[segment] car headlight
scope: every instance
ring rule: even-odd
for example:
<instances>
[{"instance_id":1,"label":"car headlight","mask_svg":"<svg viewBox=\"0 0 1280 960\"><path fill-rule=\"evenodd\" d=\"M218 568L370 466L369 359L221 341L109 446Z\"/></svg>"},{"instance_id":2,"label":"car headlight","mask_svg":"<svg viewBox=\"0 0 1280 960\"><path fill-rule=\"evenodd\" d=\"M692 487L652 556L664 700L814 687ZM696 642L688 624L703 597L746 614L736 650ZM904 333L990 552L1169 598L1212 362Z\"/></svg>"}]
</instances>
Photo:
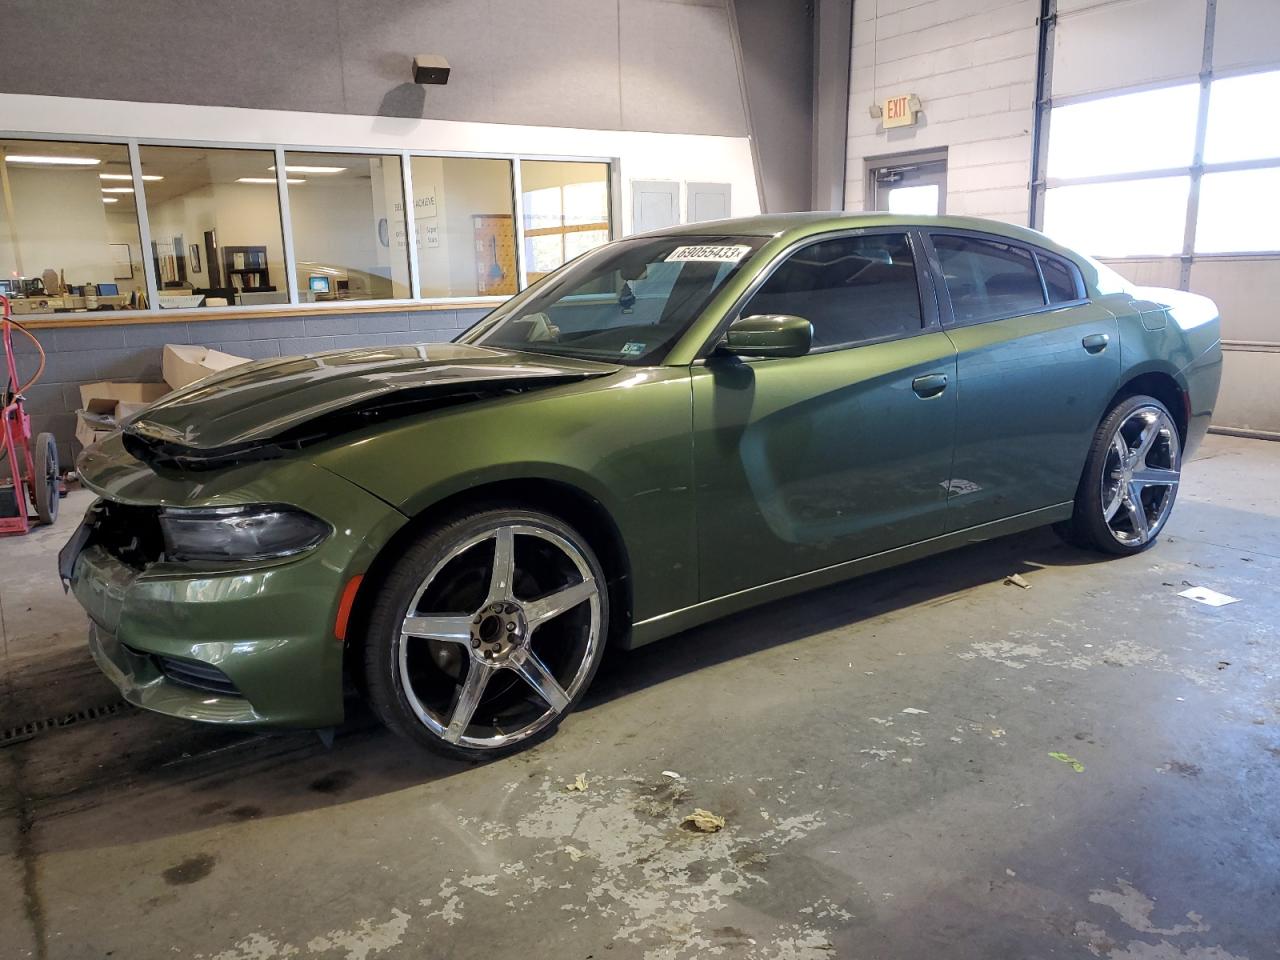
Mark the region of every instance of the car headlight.
<instances>
[{"instance_id":1,"label":"car headlight","mask_svg":"<svg viewBox=\"0 0 1280 960\"><path fill-rule=\"evenodd\" d=\"M301 510L279 505L263 504L220 508L163 508L160 513L160 523L164 538L167 559L179 561L240 561L282 558L308 550L322 542L332 532L329 524Z\"/></svg>"}]
</instances>

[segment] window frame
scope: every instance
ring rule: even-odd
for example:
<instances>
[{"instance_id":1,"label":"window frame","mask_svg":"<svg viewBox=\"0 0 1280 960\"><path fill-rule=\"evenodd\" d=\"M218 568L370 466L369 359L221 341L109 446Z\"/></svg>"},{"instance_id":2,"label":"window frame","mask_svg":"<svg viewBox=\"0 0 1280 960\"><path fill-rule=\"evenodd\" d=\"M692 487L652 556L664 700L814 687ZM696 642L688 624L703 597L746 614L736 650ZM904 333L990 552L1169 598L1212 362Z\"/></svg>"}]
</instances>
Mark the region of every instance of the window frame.
<instances>
[{"instance_id":1,"label":"window frame","mask_svg":"<svg viewBox=\"0 0 1280 960\"><path fill-rule=\"evenodd\" d=\"M941 330L939 302L930 265L926 261L926 245L921 229L918 225L899 225L840 229L797 239L778 252L753 278L750 285L729 308L697 353L694 363L702 361L713 355L723 341L728 327L743 316L742 312L757 292L791 256L810 246L823 242L851 237L902 234L906 236L914 261L918 294L921 310L921 328L906 334L894 334L811 349L805 356L815 356L882 343L902 341ZM743 362L750 363L773 358L742 358Z\"/></svg>"},{"instance_id":2,"label":"window frame","mask_svg":"<svg viewBox=\"0 0 1280 960\"><path fill-rule=\"evenodd\" d=\"M1084 281L1081 269L1075 262L1065 257L1032 245L1028 245L1032 252L1039 270L1048 306L1073 306L1089 302L1087 287ZM1068 300L1055 303L1049 298L1048 282L1044 274L1043 260L1050 260L1061 264L1066 270L1073 284L1074 290L1076 295Z\"/></svg>"},{"instance_id":3,"label":"window frame","mask_svg":"<svg viewBox=\"0 0 1280 960\"><path fill-rule=\"evenodd\" d=\"M529 258L525 249L526 240L530 234L525 222L523 206L523 163L528 162L552 161L557 162L603 163L606 167L605 190L607 243L616 239L620 236L615 228L618 222L617 212L621 199L615 185L615 166L610 162L581 158L570 160L529 155L521 155L512 159L513 177L513 218L517 223L516 237L517 247L517 276L518 292L529 285L528 276ZM533 228L537 236L559 236L563 255L567 235L576 229L562 225L558 228ZM577 254L573 257L565 257L559 266L563 266L582 254ZM563 209L564 187L561 183L561 203Z\"/></svg>"},{"instance_id":4,"label":"window frame","mask_svg":"<svg viewBox=\"0 0 1280 960\"><path fill-rule=\"evenodd\" d=\"M1179 260L1179 290L1189 290L1191 270L1195 262L1268 259L1280 258L1280 249L1200 252L1195 248L1200 212L1200 183L1206 174L1280 167L1280 156L1234 161L1204 161L1213 84L1217 81L1255 74L1280 72L1280 62L1247 64L1215 69L1212 60L1212 35L1210 31L1201 72L1195 75L1184 75L1153 82L1042 100L1037 116L1044 145L1033 164L1033 178L1030 187L1031 227L1044 230L1045 199L1049 191L1057 187L1178 176L1190 177L1190 189L1186 205L1186 224L1179 253L1167 255L1138 254L1100 258L1107 263ZM1146 170L1067 178L1047 176L1045 170L1054 109L1091 101L1107 100L1122 96L1198 82L1200 86L1194 155L1190 164Z\"/></svg>"},{"instance_id":5,"label":"window frame","mask_svg":"<svg viewBox=\"0 0 1280 960\"><path fill-rule=\"evenodd\" d=\"M53 134L6 130L0 130L0 141L19 141L33 143L91 144L112 147L124 146L131 179L128 185L133 189L135 222L139 244L140 266L143 272L143 286L149 305L145 308L130 308L111 312L122 315L122 322L145 319L159 312L158 308L154 308L156 287L153 260L149 253L151 246L151 235L145 203L138 200L142 195L143 181L135 142L126 138L91 135ZM69 315L51 312L24 314L22 318L23 323L49 321L65 323ZM15 252L22 238L15 236L13 244Z\"/></svg>"},{"instance_id":6,"label":"window frame","mask_svg":"<svg viewBox=\"0 0 1280 960\"><path fill-rule=\"evenodd\" d=\"M547 161L604 164L607 169L608 242L620 237L623 221L620 203L620 158L615 156L548 154L529 152L461 151L402 148L320 145L304 143L257 141L204 140L141 136L137 137L0 129L0 139L40 142L88 143L127 147L136 197L144 198L138 205L138 224L143 252L149 251L152 239L141 174L140 147L183 147L199 149L259 150L274 153L277 170L276 194L280 212L289 299L283 303L217 306L185 310L158 307L159 288L151 257L143 255L144 278L148 300L147 308L98 314L82 322L88 328L107 317L116 322L153 322L164 319L183 322L241 316L257 318L277 312L282 319L317 306L300 300L294 275L293 236L283 158L288 152L325 153L378 157L395 156L401 160L402 180L401 190L407 223L413 195L411 157L503 160L510 164L517 268L517 296L529 287L525 265L523 218L517 214L521 207L520 161ZM510 298L506 296L421 297L416 231L408 229L406 238L411 286L409 298L351 301L353 312L421 306L462 304L494 307ZM36 325L50 320L64 326L70 314L40 313L23 317ZM341 304L325 308L327 313L343 313Z\"/></svg>"},{"instance_id":7,"label":"window frame","mask_svg":"<svg viewBox=\"0 0 1280 960\"><path fill-rule=\"evenodd\" d=\"M924 231L930 266L935 275L934 282L942 312L942 324L944 328L955 328L972 326L1029 316L1080 306L1091 302L1080 266L1070 259L1043 249L1032 243L982 231L959 228L929 228ZM969 320L957 320L941 262L933 242L933 236L955 236L1001 244L1023 250L1029 254L1036 269L1044 304L1036 309ZM1047 285L1040 262L1040 256L1047 256L1066 264L1075 282L1078 296L1070 301L1050 303Z\"/></svg>"},{"instance_id":8,"label":"window frame","mask_svg":"<svg viewBox=\"0 0 1280 960\"><path fill-rule=\"evenodd\" d=\"M338 149L314 150L276 145L276 184L282 200L281 211L282 229L287 254L288 280L291 286L289 305L309 305L301 299L302 291L296 269L302 262L298 259L292 220L293 216L287 169L289 154L332 154L351 157L395 158L401 166L399 177L401 188L401 214L406 237L406 257L410 250L416 250L416 237L409 238L411 223L410 214L413 205L403 202L410 195L403 192L406 182L412 185L411 174L407 181L403 167L409 161L402 151L342 150ZM402 297L357 299L348 302L355 304L403 304L415 302L414 292L420 290L417 263L405 263L408 282L408 293ZM342 301L321 301L340 305ZM388 216L388 228L392 222Z\"/></svg>"}]
</instances>

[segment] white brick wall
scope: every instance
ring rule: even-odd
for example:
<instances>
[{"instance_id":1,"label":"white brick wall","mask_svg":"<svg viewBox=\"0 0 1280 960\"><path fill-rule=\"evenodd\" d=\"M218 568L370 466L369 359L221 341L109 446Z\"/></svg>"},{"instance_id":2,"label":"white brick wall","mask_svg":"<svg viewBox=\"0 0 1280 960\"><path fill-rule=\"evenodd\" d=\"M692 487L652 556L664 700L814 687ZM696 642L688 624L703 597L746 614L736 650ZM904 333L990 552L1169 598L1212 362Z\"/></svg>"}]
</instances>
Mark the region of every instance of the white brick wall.
<instances>
[{"instance_id":1,"label":"white brick wall","mask_svg":"<svg viewBox=\"0 0 1280 960\"><path fill-rule=\"evenodd\" d=\"M845 209L864 209L866 159L946 146L948 153L947 213L988 217L1026 225L1028 217L1035 84L1038 2L1030 0L855 0ZM914 92L923 102L918 126L886 131L867 111L885 97Z\"/></svg>"}]
</instances>

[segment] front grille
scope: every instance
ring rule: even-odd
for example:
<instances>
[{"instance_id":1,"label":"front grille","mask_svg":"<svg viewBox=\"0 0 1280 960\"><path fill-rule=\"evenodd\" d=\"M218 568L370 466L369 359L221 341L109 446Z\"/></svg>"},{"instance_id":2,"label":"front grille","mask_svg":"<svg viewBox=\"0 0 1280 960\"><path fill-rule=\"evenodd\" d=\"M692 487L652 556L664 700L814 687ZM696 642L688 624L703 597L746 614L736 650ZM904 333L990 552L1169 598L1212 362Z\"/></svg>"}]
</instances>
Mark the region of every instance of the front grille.
<instances>
[{"instance_id":1,"label":"front grille","mask_svg":"<svg viewBox=\"0 0 1280 960\"><path fill-rule=\"evenodd\" d=\"M234 696L242 695L233 682L219 669L211 664L160 655L156 655L154 659L159 669L168 680L186 686L215 693Z\"/></svg>"},{"instance_id":2,"label":"front grille","mask_svg":"<svg viewBox=\"0 0 1280 960\"><path fill-rule=\"evenodd\" d=\"M92 507L92 532L89 543L100 546L124 564L139 570L160 559L164 551L164 542L159 520L158 508L129 505L102 499Z\"/></svg>"}]
</instances>

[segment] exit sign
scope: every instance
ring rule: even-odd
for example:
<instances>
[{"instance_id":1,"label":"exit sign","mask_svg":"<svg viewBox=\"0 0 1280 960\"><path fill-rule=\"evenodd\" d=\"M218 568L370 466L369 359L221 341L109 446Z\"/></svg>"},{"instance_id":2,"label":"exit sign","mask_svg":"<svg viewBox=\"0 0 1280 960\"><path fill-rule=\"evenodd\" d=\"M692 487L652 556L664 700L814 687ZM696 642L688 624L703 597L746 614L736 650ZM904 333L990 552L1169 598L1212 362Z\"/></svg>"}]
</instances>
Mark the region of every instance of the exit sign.
<instances>
[{"instance_id":1,"label":"exit sign","mask_svg":"<svg viewBox=\"0 0 1280 960\"><path fill-rule=\"evenodd\" d=\"M920 109L920 100L915 94L906 94L886 99L881 105L881 111L882 127L889 128L914 125L917 119L917 114Z\"/></svg>"}]
</instances>

